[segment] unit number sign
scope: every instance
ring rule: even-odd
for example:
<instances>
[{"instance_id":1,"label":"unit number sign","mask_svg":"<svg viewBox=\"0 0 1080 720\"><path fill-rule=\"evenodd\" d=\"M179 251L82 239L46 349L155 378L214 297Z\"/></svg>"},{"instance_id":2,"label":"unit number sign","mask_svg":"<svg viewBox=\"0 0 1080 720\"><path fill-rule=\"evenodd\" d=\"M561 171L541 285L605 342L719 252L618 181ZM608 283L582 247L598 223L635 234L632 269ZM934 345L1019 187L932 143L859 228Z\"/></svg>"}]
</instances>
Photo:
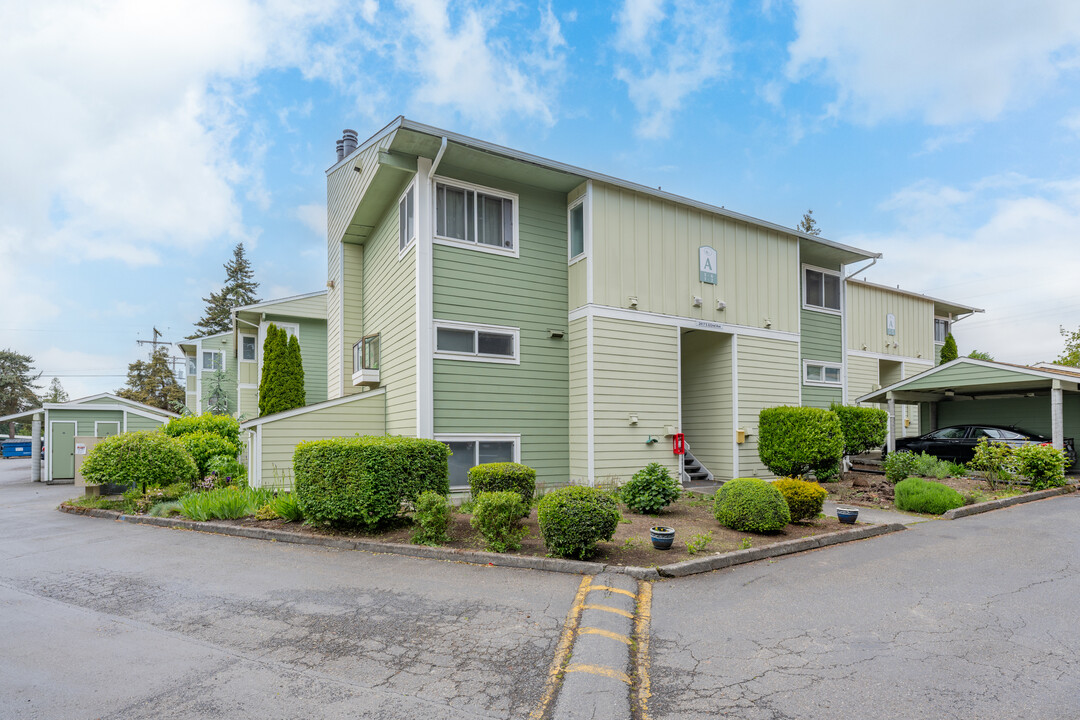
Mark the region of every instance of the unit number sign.
<instances>
[{"instance_id":1,"label":"unit number sign","mask_svg":"<svg viewBox=\"0 0 1080 720\"><path fill-rule=\"evenodd\" d=\"M705 246L699 247L699 279L701 283L717 284L717 251L711 247Z\"/></svg>"}]
</instances>

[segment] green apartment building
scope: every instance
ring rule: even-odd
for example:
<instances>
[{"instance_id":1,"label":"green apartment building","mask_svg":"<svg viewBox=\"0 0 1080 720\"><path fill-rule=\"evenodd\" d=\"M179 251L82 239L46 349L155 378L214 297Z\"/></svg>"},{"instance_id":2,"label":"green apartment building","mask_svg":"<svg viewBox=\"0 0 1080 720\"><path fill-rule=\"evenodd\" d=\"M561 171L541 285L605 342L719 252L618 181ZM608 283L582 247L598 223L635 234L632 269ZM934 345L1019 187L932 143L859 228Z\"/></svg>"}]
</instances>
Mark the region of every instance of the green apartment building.
<instances>
[{"instance_id":1,"label":"green apartment building","mask_svg":"<svg viewBox=\"0 0 1080 720\"><path fill-rule=\"evenodd\" d=\"M882 385L897 364L909 374L933 363L934 317L967 314L968 308L849 280L881 255L668 193L399 118L362 144L350 130L338 144L338 160L327 172L326 402L248 422L255 484L291 484L291 452L298 440L366 433L432 437L451 445L451 487L463 488L469 466L510 459L533 466L544 485L620 483L651 461L682 474L684 458L672 450L673 435L682 433L692 454L715 479L767 474L756 453L759 410L778 405L823 405L848 399L850 383Z\"/></svg>"}]
</instances>

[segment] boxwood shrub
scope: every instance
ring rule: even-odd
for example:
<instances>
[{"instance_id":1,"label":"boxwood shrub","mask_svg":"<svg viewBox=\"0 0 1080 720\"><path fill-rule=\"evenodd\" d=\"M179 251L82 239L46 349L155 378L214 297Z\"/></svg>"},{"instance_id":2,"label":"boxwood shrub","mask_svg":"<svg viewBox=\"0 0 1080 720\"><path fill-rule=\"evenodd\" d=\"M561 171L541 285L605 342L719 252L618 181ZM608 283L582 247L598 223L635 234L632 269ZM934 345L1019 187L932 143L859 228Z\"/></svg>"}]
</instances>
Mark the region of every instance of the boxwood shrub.
<instances>
[{"instance_id":1,"label":"boxwood shrub","mask_svg":"<svg viewBox=\"0 0 1080 720\"><path fill-rule=\"evenodd\" d=\"M191 455L180 441L157 431L140 431L123 433L105 438L92 449L82 464L81 473L88 484L125 484L137 483L143 491L150 485L168 485L181 482L190 484L196 477L197 467Z\"/></svg>"},{"instance_id":2,"label":"boxwood shrub","mask_svg":"<svg viewBox=\"0 0 1080 720\"><path fill-rule=\"evenodd\" d=\"M758 449L760 458L773 474L782 477L801 476L813 471L818 481L827 481L836 475L844 452L844 438L839 418L831 411L817 408L780 406L761 410L759 418Z\"/></svg>"},{"instance_id":3,"label":"boxwood shrub","mask_svg":"<svg viewBox=\"0 0 1080 720\"><path fill-rule=\"evenodd\" d=\"M432 490L444 496L448 494L448 447L440 441L392 436L365 436L301 442L294 452L294 491L305 518L313 524L346 527L374 528L399 515L404 503L414 503L423 491Z\"/></svg>"},{"instance_id":4,"label":"boxwood shrub","mask_svg":"<svg viewBox=\"0 0 1080 720\"><path fill-rule=\"evenodd\" d=\"M620 497L630 510L637 513L656 514L677 499L681 492L681 485L670 474L668 469L658 463L651 463L633 475L631 480L620 488Z\"/></svg>"},{"instance_id":5,"label":"boxwood shrub","mask_svg":"<svg viewBox=\"0 0 1080 720\"><path fill-rule=\"evenodd\" d=\"M521 497L527 514L535 494L536 482L536 473L534 469L522 464L510 462L483 463L468 470L468 476L472 499L476 500L482 492L511 491L518 493Z\"/></svg>"},{"instance_id":6,"label":"boxwood shrub","mask_svg":"<svg viewBox=\"0 0 1080 720\"><path fill-rule=\"evenodd\" d=\"M788 505L791 521L796 522L813 519L822 511L828 492L817 483L790 478L783 478L773 482L772 485L781 493Z\"/></svg>"},{"instance_id":7,"label":"boxwood shrub","mask_svg":"<svg viewBox=\"0 0 1080 720\"><path fill-rule=\"evenodd\" d=\"M579 486L569 486L549 492L541 499L538 508L538 519L541 533L546 547L553 555L583 559L593 552L598 542L611 540L621 517L615 500L599 489Z\"/></svg>"},{"instance_id":8,"label":"boxwood shrub","mask_svg":"<svg viewBox=\"0 0 1080 720\"><path fill-rule=\"evenodd\" d=\"M895 504L898 509L915 512L939 515L949 510L960 507L965 504L963 496L956 490L946 485L916 477L910 477L896 484L895 489Z\"/></svg>"},{"instance_id":9,"label":"boxwood shrub","mask_svg":"<svg viewBox=\"0 0 1080 720\"><path fill-rule=\"evenodd\" d=\"M210 413L205 413L201 415L189 415L173 419L164 425L163 430L165 434L174 437L180 437L187 434L201 431L213 433L223 438L238 448L241 446L239 420L227 415L217 415Z\"/></svg>"},{"instance_id":10,"label":"boxwood shrub","mask_svg":"<svg viewBox=\"0 0 1080 720\"><path fill-rule=\"evenodd\" d=\"M727 482L717 491L714 501L714 514L719 523L734 530L744 532L767 533L782 530L791 520L791 514L786 501L780 491L770 483L756 478L738 478Z\"/></svg>"}]
</instances>

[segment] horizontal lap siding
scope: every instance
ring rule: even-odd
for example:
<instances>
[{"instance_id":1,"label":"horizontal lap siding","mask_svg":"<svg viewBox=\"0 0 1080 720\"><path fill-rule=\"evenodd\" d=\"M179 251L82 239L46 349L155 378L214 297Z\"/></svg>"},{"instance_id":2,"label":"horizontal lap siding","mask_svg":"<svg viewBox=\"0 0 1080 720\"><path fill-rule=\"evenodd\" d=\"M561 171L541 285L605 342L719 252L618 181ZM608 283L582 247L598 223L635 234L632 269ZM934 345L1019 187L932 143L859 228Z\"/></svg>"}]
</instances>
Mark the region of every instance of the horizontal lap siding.
<instances>
[{"instance_id":1,"label":"horizontal lap siding","mask_svg":"<svg viewBox=\"0 0 1080 720\"><path fill-rule=\"evenodd\" d=\"M731 336L708 332L689 332L682 335L682 430L693 455L719 479L731 479L733 464L733 417Z\"/></svg>"},{"instance_id":2,"label":"horizontal lap siding","mask_svg":"<svg viewBox=\"0 0 1080 720\"><path fill-rule=\"evenodd\" d=\"M440 244L434 245L433 310L434 319L515 327L520 329L520 365L438 359L434 360L434 433L521 433L521 462L536 469L538 484L565 485L570 477L569 442L569 348L573 335L567 325L566 195L504 182L496 187L519 194L519 258L514 258ZM492 187L496 181L447 170L454 177ZM566 332L563 338L549 338L549 328Z\"/></svg>"},{"instance_id":3,"label":"horizontal lap siding","mask_svg":"<svg viewBox=\"0 0 1080 720\"><path fill-rule=\"evenodd\" d=\"M934 303L930 300L893 292L887 289L871 287L848 281L846 286L848 313L848 349L901 356L931 358L933 354ZM887 314L894 314L896 321L896 334L891 336L886 333Z\"/></svg>"},{"instance_id":4,"label":"horizontal lap siding","mask_svg":"<svg viewBox=\"0 0 1080 720\"><path fill-rule=\"evenodd\" d=\"M238 361L238 384L258 384L260 381L258 370L258 363L253 361Z\"/></svg>"},{"instance_id":5,"label":"horizontal lap siding","mask_svg":"<svg viewBox=\"0 0 1080 720\"><path fill-rule=\"evenodd\" d=\"M768 321L775 330L798 332L799 283L798 278L798 241L792 236L620 188L593 183L593 258L594 303L625 308L629 296L637 297L639 310L761 327ZM699 249L702 245L714 248L718 257L718 282L714 285L699 281ZM692 296L704 298L701 308L692 306ZM728 304L724 311L717 310L718 299Z\"/></svg>"},{"instance_id":6,"label":"horizontal lap siding","mask_svg":"<svg viewBox=\"0 0 1080 720\"><path fill-rule=\"evenodd\" d=\"M129 413L127 414L127 430L130 431L156 430L161 427L165 421L160 421Z\"/></svg>"},{"instance_id":7,"label":"horizontal lap siding","mask_svg":"<svg viewBox=\"0 0 1080 720\"><path fill-rule=\"evenodd\" d=\"M962 364L943 370L923 379L913 379L903 390L930 389L941 387L986 384L1026 382L1039 382L1040 378L1023 373L992 367L987 367L966 364Z\"/></svg>"},{"instance_id":8,"label":"horizontal lap siding","mask_svg":"<svg viewBox=\"0 0 1080 720\"><path fill-rule=\"evenodd\" d=\"M757 448L757 435L760 411L765 408L780 406L797 406L799 402L799 383L800 373L797 343L740 335L737 340L739 417L740 427L747 429L750 433L746 441L739 446L739 476L764 476L770 474L759 459Z\"/></svg>"},{"instance_id":9,"label":"horizontal lap siding","mask_svg":"<svg viewBox=\"0 0 1080 720\"><path fill-rule=\"evenodd\" d=\"M679 376L677 327L603 318L594 318L594 353L595 479L599 484L622 483L650 462L659 462L677 476L679 464L670 447L670 438L665 438L665 425L679 425L678 408ZM628 425L631 412L638 415L638 425ZM657 443L645 444L649 436L659 439Z\"/></svg>"},{"instance_id":10,"label":"horizontal lap siding","mask_svg":"<svg viewBox=\"0 0 1080 720\"><path fill-rule=\"evenodd\" d=\"M258 395L258 388L248 388L240 387L238 391L240 401L239 406L239 414L245 419L252 419L259 416Z\"/></svg>"},{"instance_id":11,"label":"horizontal lap siding","mask_svg":"<svg viewBox=\"0 0 1080 720\"><path fill-rule=\"evenodd\" d=\"M417 428L416 409L416 315L415 243L403 258L398 257L399 246L398 207L394 202L366 244L363 274L362 326L355 329L348 343L349 353L346 363L347 384L351 386L352 358L352 344L366 335L380 334L380 388L386 389L386 430L388 434L415 436Z\"/></svg>"},{"instance_id":12,"label":"horizontal lap siding","mask_svg":"<svg viewBox=\"0 0 1080 720\"><path fill-rule=\"evenodd\" d=\"M291 487L293 475L293 454L297 445L303 441L359 435L385 435L385 394L380 394L363 399L305 413L264 424L260 427L262 487Z\"/></svg>"},{"instance_id":13,"label":"horizontal lap siding","mask_svg":"<svg viewBox=\"0 0 1080 720\"><path fill-rule=\"evenodd\" d=\"M586 484L588 480L588 411L587 344L587 318L580 318L570 323L568 331L569 361L569 469L570 481L575 484Z\"/></svg>"},{"instance_id":14,"label":"horizontal lap siding","mask_svg":"<svg viewBox=\"0 0 1080 720\"><path fill-rule=\"evenodd\" d=\"M326 319L326 293L306 298L279 302L265 308L266 312L282 316Z\"/></svg>"},{"instance_id":15,"label":"horizontal lap siding","mask_svg":"<svg viewBox=\"0 0 1080 720\"><path fill-rule=\"evenodd\" d=\"M98 410L49 410L49 421L77 421L77 435L95 437L94 425L96 421L120 422L123 431L123 415L122 411ZM129 415L129 430L131 430L130 419L138 416Z\"/></svg>"},{"instance_id":16,"label":"horizontal lap siding","mask_svg":"<svg viewBox=\"0 0 1080 720\"><path fill-rule=\"evenodd\" d=\"M843 359L842 324L840 315L819 312L803 308L802 312L801 345L802 359L836 363L841 363ZM832 402L842 402L843 396L841 387L831 388L804 384L802 390L802 406L828 408ZM802 368L799 367L799 377L802 378Z\"/></svg>"},{"instance_id":17,"label":"horizontal lap siding","mask_svg":"<svg viewBox=\"0 0 1080 720\"><path fill-rule=\"evenodd\" d=\"M879 363L877 359L857 356L848 356L847 372L848 394L850 404L855 404L855 399L880 387L878 372Z\"/></svg>"},{"instance_id":18,"label":"horizontal lap siding","mask_svg":"<svg viewBox=\"0 0 1080 720\"><path fill-rule=\"evenodd\" d=\"M900 434L901 437L916 437L922 434L923 430L918 406L903 405L903 409L901 426L902 430ZM913 377L933 367L928 364L923 364L905 361L903 368L903 374L905 379Z\"/></svg>"},{"instance_id":19,"label":"horizontal lap siding","mask_svg":"<svg viewBox=\"0 0 1080 720\"><path fill-rule=\"evenodd\" d=\"M235 415L237 410L238 394L238 361L236 356L233 332L229 332L219 337L203 338L201 342L203 351L221 351L225 366L223 387L227 393L229 414ZM204 412L209 410L209 399L214 371L202 370L202 359L201 354L197 359L200 370L201 388L201 407Z\"/></svg>"}]
</instances>

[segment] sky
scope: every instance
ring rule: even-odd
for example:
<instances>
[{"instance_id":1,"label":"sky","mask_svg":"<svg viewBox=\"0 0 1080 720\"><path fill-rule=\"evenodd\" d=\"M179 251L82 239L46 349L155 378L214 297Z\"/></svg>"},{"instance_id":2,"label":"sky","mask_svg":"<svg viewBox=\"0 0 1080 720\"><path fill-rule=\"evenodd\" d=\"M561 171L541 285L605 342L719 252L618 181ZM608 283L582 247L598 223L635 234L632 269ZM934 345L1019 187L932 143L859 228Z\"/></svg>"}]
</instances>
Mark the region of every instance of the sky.
<instances>
[{"instance_id":1,"label":"sky","mask_svg":"<svg viewBox=\"0 0 1080 720\"><path fill-rule=\"evenodd\" d=\"M0 0L0 346L32 355L44 385L57 375L72 397L118 389L156 326L169 341L190 335L237 242L245 244L263 300L322 289L325 283L325 175L344 127L367 139L397 115L665 190L793 228L811 207L824 237L885 254L865 278L986 309L954 327L961 354L980 349L1000 360L1024 363L1053 360L1063 347L1058 327L1080 328L1080 4L1074 0L817 0L741 2L639 0L605 3L282 0L191 0L187 2Z\"/></svg>"}]
</instances>

